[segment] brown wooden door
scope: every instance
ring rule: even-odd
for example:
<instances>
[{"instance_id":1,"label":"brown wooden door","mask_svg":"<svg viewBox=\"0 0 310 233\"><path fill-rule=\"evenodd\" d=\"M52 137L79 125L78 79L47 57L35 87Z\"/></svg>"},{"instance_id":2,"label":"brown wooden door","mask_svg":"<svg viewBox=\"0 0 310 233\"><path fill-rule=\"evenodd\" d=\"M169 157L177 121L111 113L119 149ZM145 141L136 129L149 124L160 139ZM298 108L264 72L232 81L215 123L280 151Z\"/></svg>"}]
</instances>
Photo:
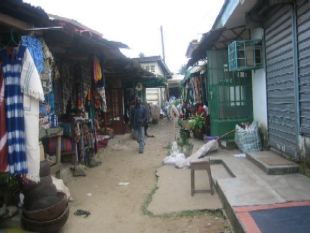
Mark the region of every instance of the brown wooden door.
<instances>
[{"instance_id":1,"label":"brown wooden door","mask_svg":"<svg viewBox=\"0 0 310 233\"><path fill-rule=\"evenodd\" d=\"M115 89L108 89L107 92L107 119L106 125L114 129L115 134L121 134L125 133L126 129L123 117L124 116L123 109L123 89L117 88L113 88Z\"/></svg>"}]
</instances>

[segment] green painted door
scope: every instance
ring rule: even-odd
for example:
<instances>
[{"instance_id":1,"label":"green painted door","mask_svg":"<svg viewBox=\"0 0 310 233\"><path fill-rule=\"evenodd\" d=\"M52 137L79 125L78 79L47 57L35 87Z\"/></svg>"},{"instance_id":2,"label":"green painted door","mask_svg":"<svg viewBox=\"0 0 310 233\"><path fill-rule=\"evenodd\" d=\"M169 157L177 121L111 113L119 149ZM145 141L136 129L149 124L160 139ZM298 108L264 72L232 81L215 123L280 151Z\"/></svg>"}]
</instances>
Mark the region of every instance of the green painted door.
<instances>
[{"instance_id":1,"label":"green painted door","mask_svg":"<svg viewBox=\"0 0 310 233\"><path fill-rule=\"evenodd\" d=\"M208 64L208 93L209 107L211 130L211 136L220 136L234 129L237 123L246 122L251 122L253 118L251 75L251 71L228 72L227 55L227 50L207 50ZM233 133L227 138L232 139L234 135Z\"/></svg>"}]
</instances>

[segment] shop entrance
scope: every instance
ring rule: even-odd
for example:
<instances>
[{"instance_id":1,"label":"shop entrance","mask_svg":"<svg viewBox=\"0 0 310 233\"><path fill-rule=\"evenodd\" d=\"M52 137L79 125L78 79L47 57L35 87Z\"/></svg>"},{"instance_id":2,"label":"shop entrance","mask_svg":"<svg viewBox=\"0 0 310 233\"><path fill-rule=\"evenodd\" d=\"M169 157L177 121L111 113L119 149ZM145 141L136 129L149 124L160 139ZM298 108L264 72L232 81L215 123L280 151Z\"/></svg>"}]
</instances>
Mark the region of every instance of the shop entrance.
<instances>
[{"instance_id":1,"label":"shop entrance","mask_svg":"<svg viewBox=\"0 0 310 233\"><path fill-rule=\"evenodd\" d=\"M211 136L220 136L234 129L237 123L246 122L251 122L253 118L251 74L251 71L233 72L229 72L227 62L227 50L223 49L223 50L207 50L208 62L208 94L211 131ZM233 134L230 134L229 138L233 139Z\"/></svg>"}]
</instances>

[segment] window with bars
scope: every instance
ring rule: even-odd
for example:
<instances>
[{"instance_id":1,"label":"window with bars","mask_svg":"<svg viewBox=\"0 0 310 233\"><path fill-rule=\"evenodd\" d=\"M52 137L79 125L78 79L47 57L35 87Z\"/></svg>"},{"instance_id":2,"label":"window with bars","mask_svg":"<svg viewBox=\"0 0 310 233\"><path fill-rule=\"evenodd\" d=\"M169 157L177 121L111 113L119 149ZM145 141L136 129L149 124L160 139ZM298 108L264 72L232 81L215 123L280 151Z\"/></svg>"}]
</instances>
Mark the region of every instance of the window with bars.
<instances>
[{"instance_id":1,"label":"window with bars","mask_svg":"<svg viewBox=\"0 0 310 233\"><path fill-rule=\"evenodd\" d=\"M240 71L251 70L261 68L263 63L262 58L262 41L260 40L245 40L241 41L234 41L228 45L228 65L229 71Z\"/></svg>"}]
</instances>

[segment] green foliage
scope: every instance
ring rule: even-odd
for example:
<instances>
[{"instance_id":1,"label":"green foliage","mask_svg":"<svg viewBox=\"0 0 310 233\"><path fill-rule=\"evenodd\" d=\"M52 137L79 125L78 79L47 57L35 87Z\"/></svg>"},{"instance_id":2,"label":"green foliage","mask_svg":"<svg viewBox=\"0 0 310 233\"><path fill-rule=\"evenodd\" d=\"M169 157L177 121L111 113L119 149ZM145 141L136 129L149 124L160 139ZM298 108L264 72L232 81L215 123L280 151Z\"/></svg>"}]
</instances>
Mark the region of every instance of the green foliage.
<instances>
[{"instance_id":1,"label":"green foliage","mask_svg":"<svg viewBox=\"0 0 310 233\"><path fill-rule=\"evenodd\" d=\"M20 193L20 187L18 179L16 176L11 176L7 173L0 173L0 197L3 195L8 197L3 199L0 198L0 206L2 206L4 202L3 202L4 200L6 204L9 205L11 204L16 205L18 201L19 191Z\"/></svg>"},{"instance_id":2,"label":"green foliage","mask_svg":"<svg viewBox=\"0 0 310 233\"><path fill-rule=\"evenodd\" d=\"M190 132L189 130L182 128L180 130L180 136L178 138L177 142L179 146L189 145L187 144L189 144Z\"/></svg>"},{"instance_id":3,"label":"green foliage","mask_svg":"<svg viewBox=\"0 0 310 233\"><path fill-rule=\"evenodd\" d=\"M8 175L10 174L4 173L0 173L0 186L4 186L8 188L10 190L14 190L18 189L19 183L17 179L17 177L13 176Z\"/></svg>"},{"instance_id":4,"label":"green foliage","mask_svg":"<svg viewBox=\"0 0 310 233\"><path fill-rule=\"evenodd\" d=\"M189 126L188 121L179 119L178 122L179 128L180 126L179 136L177 140L178 145L181 146L188 145L189 143L190 134L190 130Z\"/></svg>"},{"instance_id":5,"label":"green foliage","mask_svg":"<svg viewBox=\"0 0 310 233\"><path fill-rule=\"evenodd\" d=\"M158 217L165 218L183 217L189 217L202 216L206 215L208 216L212 216L220 218L225 219L225 216L222 210L218 209L214 210L210 210L204 209L206 210L202 209L204 210L187 210L179 212L174 212L166 214L163 214Z\"/></svg>"},{"instance_id":6,"label":"green foliage","mask_svg":"<svg viewBox=\"0 0 310 233\"><path fill-rule=\"evenodd\" d=\"M143 214L148 216L153 217L155 216L152 212L148 210L148 207L151 202L153 198L153 196L158 188L158 186L156 185L147 196L147 197L142 206L142 210ZM158 181L157 179L156 184Z\"/></svg>"},{"instance_id":7,"label":"green foliage","mask_svg":"<svg viewBox=\"0 0 310 233\"><path fill-rule=\"evenodd\" d=\"M192 116L188 122L191 130L203 129L205 126L205 118L201 115L203 114L199 115L201 114L195 114L197 115Z\"/></svg>"},{"instance_id":8,"label":"green foliage","mask_svg":"<svg viewBox=\"0 0 310 233\"><path fill-rule=\"evenodd\" d=\"M204 216L204 215L208 216L212 216L220 218L225 219L225 215L221 209L211 210L189 210L178 212L174 212L166 214L155 214L152 212L148 210L148 208L152 200L155 193L158 189L158 176L156 176L156 183L155 185L147 196L141 208L143 214L150 217L155 217L165 219L180 217L187 217Z\"/></svg>"}]
</instances>

